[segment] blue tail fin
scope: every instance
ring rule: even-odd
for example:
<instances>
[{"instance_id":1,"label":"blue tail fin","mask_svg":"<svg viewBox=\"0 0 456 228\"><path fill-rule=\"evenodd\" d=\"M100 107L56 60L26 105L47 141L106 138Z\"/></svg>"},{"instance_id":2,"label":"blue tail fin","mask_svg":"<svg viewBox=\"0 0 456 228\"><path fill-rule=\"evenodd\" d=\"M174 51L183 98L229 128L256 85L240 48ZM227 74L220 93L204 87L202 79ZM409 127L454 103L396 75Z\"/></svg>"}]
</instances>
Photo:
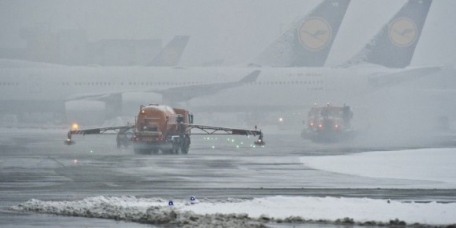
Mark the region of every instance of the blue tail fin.
<instances>
[{"instance_id":1,"label":"blue tail fin","mask_svg":"<svg viewBox=\"0 0 456 228\"><path fill-rule=\"evenodd\" d=\"M149 66L175 66L177 65L190 37L188 36L175 36L160 52L152 61L152 62L147 65Z\"/></svg>"},{"instance_id":2,"label":"blue tail fin","mask_svg":"<svg viewBox=\"0 0 456 228\"><path fill-rule=\"evenodd\" d=\"M296 67L311 66L313 67L324 66L326 60L334 40L349 4L350 0L325 0L315 8L312 12L301 19L299 21L268 47L250 64L254 65L277 66L284 67Z\"/></svg>"},{"instance_id":3,"label":"blue tail fin","mask_svg":"<svg viewBox=\"0 0 456 228\"><path fill-rule=\"evenodd\" d=\"M402 68L408 66L412 59L414 52L422 31L432 0L409 0L400 10L379 32L360 52L344 65L348 66L364 62L381 65L392 68Z\"/></svg>"}]
</instances>

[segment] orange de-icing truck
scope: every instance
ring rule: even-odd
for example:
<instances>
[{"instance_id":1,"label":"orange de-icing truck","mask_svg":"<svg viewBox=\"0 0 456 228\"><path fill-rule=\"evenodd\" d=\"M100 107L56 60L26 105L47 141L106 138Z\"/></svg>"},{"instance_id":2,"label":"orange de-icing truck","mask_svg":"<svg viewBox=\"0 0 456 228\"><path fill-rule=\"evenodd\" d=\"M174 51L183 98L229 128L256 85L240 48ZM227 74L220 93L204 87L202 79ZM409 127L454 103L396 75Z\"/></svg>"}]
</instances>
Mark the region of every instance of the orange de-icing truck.
<instances>
[{"instance_id":1,"label":"orange de-icing truck","mask_svg":"<svg viewBox=\"0 0 456 228\"><path fill-rule=\"evenodd\" d=\"M165 154L187 154L190 149L192 130L198 130L201 132L192 134L205 135L250 135L260 137L254 143L257 145L264 145L263 136L262 132L257 130L237 129L221 127L198 125L193 124L193 116L188 110L179 108L173 108L163 105L152 104L145 106L141 105L134 125L129 125L113 127L97 128L80 130L76 129L69 130L65 144L70 145L75 143L72 139L72 135L77 134L87 135L92 134L101 134L107 132L114 131L118 133L116 139L118 148L132 144L136 153L149 153L156 154L160 151Z\"/></svg>"}]
</instances>

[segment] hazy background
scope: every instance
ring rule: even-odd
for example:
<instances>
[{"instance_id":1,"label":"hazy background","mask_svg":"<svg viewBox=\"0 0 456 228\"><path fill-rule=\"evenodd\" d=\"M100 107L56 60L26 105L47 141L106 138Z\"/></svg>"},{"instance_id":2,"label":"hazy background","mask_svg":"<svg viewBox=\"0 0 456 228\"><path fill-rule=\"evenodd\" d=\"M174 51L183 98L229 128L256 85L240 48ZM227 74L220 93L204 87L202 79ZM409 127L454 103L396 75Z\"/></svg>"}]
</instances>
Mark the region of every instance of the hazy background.
<instances>
[{"instance_id":1,"label":"hazy background","mask_svg":"<svg viewBox=\"0 0 456 228\"><path fill-rule=\"evenodd\" d=\"M117 0L91 0L83 1L61 0L43 0L39 1L21 0L0 0L0 48L18 48L26 46L26 41L20 37L19 32L22 27L37 27L52 31L63 29L80 29L86 31L88 42L94 42L101 39L162 39L163 46L176 35L189 35L191 38L181 59L180 66L195 66L218 59L224 59L223 65L246 64L294 22L314 8L322 0L287 0L283 1L269 0L252 0L248 1L236 0L225 1L213 0L172 0L168 1L140 0L135 1ZM333 46L326 65L332 66L342 62L355 54L399 9L407 1L403 0L352 0ZM456 33L454 29L456 1L450 0L434 0L413 58L412 65L456 64Z\"/></svg>"}]
</instances>

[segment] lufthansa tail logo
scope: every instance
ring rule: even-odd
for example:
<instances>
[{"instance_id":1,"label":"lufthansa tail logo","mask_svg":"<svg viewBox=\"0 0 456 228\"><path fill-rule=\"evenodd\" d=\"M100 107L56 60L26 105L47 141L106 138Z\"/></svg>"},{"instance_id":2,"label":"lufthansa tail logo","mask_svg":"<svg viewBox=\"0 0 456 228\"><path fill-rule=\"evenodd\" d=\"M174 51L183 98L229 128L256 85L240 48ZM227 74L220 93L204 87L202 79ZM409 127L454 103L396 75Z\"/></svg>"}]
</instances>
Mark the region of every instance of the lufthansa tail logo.
<instances>
[{"instance_id":1,"label":"lufthansa tail logo","mask_svg":"<svg viewBox=\"0 0 456 228\"><path fill-rule=\"evenodd\" d=\"M390 39L393 44L399 47L406 47L414 43L414 42L417 37L417 28L414 22L408 18L403 17L395 20L390 24L389 30L388 34Z\"/></svg>"},{"instance_id":2,"label":"lufthansa tail logo","mask_svg":"<svg viewBox=\"0 0 456 228\"><path fill-rule=\"evenodd\" d=\"M303 23L298 29L298 36L301 44L307 49L311 51L317 51L322 49L326 47L330 42L332 38L332 33L330 24L322 18L315 17L305 20Z\"/></svg>"}]
</instances>

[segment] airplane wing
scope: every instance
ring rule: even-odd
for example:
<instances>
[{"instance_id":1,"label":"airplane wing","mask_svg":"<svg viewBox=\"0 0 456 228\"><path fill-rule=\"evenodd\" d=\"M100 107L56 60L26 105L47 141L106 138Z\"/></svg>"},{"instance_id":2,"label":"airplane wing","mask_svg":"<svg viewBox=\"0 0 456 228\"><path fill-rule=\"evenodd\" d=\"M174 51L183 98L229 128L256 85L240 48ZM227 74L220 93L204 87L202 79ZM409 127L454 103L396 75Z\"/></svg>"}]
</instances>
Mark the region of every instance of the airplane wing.
<instances>
[{"instance_id":1,"label":"airplane wing","mask_svg":"<svg viewBox=\"0 0 456 228\"><path fill-rule=\"evenodd\" d=\"M148 92L153 92L157 93L162 94L163 98L169 101L174 102L180 102L189 100L197 97L213 95L222 90L240 86L244 84L254 82L257 78L260 73L260 70L255 70L240 80L234 82L216 83L200 85L194 85L174 87L162 90L153 90Z\"/></svg>"},{"instance_id":2,"label":"airplane wing","mask_svg":"<svg viewBox=\"0 0 456 228\"><path fill-rule=\"evenodd\" d=\"M108 92L92 93L74 94L67 97L66 98L67 101L84 100L102 100L107 99L112 96L115 95L119 95L126 92L133 92L138 90L131 91L127 90L123 90L121 91L112 91Z\"/></svg>"},{"instance_id":3,"label":"airplane wing","mask_svg":"<svg viewBox=\"0 0 456 228\"><path fill-rule=\"evenodd\" d=\"M368 78L368 83L373 87L379 88L381 87L390 86L417 79L418 78L426 76L433 73L441 71L444 68L436 66L430 67L423 67L408 69L392 73L385 73L370 75Z\"/></svg>"},{"instance_id":4,"label":"airplane wing","mask_svg":"<svg viewBox=\"0 0 456 228\"><path fill-rule=\"evenodd\" d=\"M140 89L128 90L124 90L94 93L74 94L66 98L67 101L82 100L102 100L109 99L116 95L120 95L127 92L151 92L161 94L163 97L163 99L173 102L177 102L186 101L196 97L207 96L215 94L220 91L226 89L235 87L240 86L247 83L255 82L257 78L260 73L260 70L255 70L240 80L239 81L219 83L215 83L199 85L178 86L160 90Z\"/></svg>"}]
</instances>

